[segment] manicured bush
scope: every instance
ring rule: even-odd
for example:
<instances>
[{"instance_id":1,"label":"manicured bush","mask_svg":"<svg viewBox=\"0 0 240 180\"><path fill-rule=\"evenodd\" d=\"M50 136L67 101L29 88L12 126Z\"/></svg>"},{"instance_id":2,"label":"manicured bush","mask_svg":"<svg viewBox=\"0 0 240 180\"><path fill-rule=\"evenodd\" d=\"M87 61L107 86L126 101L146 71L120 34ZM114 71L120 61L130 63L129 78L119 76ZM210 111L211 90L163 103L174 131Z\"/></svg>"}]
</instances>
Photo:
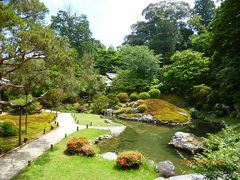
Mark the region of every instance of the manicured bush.
<instances>
[{"instance_id":1,"label":"manicured bush","mask_svg":"<svg viewBox=\"0 0 240 180\"><path fill-rule=\"evenodd\" d=\"M140 152L136 151L127 151L122 153L118 156L117 161L117 165L118 165L123 168L137 168L141 165L142 165L144 161L144 157Z\"/></svg>"},{"instance_id":2,"label":"manicured bush","mask_svg":"<svg viewBox=\"0 0 240 180\"><path fill-rule=\"evenodd\" d=\"M94 149L92 149L94 148L88 145L85 145L81 147L79 151L79 153L83 155L83 156L92 157L96 155L96 153Z\"/></svg>"},{"instance_id":3,"label":"manicured bush","mask_svg":"<svg viewBox=\"0 0 240 180\"><path fill-rule=\"evenodd\" d=\"M150 97L149 93L145 92L143 92L139 94L139 99L145 100L143 99L149 99Z\"/></svg>"},{"instance_id":4,"label":"manicured bush","mask_svg":"<svg viewBox=\"0 0 240 180\"><path fill-rule=\"evenodd\" d=\"M82 146L89 145L89 142L86 137L76 137L78 138L74 138L70 140L67 144L67 150L66 150L68 154L72 155L77 154L80 152Z\"/></svg>"},{"instance_id":5,"label":"manicured bush","mask_svg":"<svg viewBox=\"0 0 240 180\"><path fill-rule=\"evenodd\" d=\"M6 121L1 123L0 122L0 127L4 129L3 130L2 136L6 137L9 136L13 136L17 135L17 128L15 123L10 121Z\"/></svg>"},{"instance_id":6,"label":"manicured bush","mask_svg":"<svg viewBox=\"0 0 240 180\"><path fill-rule=\"evenodd\" d=\"M139 99L139 97L138 93L134 92L130 94L130 97L131 101L135 101Z\"/></svg>"},{"instance_id":7,"label":"manicured bush","mask_svg":"<svg viewBox=\"0 0 240 180\"><path fill-rule=\"evenodd\" d=\"M130 107L126 108L122 108L121 111L121 115L122 113L131 114L132 112L132 108L128 108Z\"/></svg>"},{"instance_id":8,"label":"manicured bush","mask_svg":"<svg viewBox=\"0 0 240 180\"><path fill-rule=\"evenodd\" d=\"M93 112L99 114L100 112L101 114L103 110L107 109L109 105L109 101L108 97L104 96L99 96L98 98L94 99L92 107Z\"/></svg>"},{"instance_id":9,"label":"manicured bush","mask_svg":"<svg viewBox=\"0 0 240 180\"><path fill-rule=\"evenodd\" d=\"M160 90L158 89L152 89L148 92L150 96L152 99L159 99L161 94Z\"/></svg>"},{"instance_id":10,"label":"manicured bush","mask_svg":"<svg viewBox=\"0 0 240 180\"><path fill-rule=\"evenodd\" d=\"M142 113L143 113L147 110L147 106L143 104L141 106L140 104L137 108L137 112Z\"/></svg>"},{"instance_id":11,"label":"manicured bush","mask_svg":"<svg viewBox=\"0 0 240 180\"><path fill-rule=\"evenodd\" d=\"M126 103L127 102L129 98L127 93L121 93L117 94L117 97L121 103Z\"/></svg>"}]
</instances>

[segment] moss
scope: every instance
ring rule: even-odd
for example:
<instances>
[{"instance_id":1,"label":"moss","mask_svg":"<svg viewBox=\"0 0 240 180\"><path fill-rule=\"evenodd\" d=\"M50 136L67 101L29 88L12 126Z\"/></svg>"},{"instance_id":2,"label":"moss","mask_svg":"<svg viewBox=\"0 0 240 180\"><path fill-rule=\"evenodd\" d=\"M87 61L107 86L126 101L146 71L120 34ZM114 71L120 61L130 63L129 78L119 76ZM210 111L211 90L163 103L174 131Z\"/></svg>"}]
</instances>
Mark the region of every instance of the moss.
<instances>
[{"instance_id":1,"label":"moss","mask_svg":"<svg viewBox=\"0 0 240 180\"><path fill-rule=\"evenodd\" d=\"M157 120L167 121L178 122L182 123L187 122L190 116L188 112L185 110L163 100L157 99L149 99L144 101L144 104L148 107L145 113L146 114L150 114L154 116ZM187 115L187 116L182 115L181 113L183 113Z\"/></svg>"}]
</instances>

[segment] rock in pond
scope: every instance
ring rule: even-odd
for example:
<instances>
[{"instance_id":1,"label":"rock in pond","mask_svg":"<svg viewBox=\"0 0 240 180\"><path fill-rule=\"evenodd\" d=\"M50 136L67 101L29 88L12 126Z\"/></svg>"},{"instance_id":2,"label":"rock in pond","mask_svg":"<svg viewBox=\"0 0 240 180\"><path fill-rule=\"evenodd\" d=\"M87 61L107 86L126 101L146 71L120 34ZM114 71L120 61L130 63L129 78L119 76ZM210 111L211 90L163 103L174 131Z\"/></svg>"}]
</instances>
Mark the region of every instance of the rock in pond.
<instances>
[{"instance_id":1,"label":"rock in pond","mask_svg":"<svg viewBox=\"0 0 240 180\"><path fill-rule=\"evenodd\" d=\"M107 152L100 155L100 156L104 158L104 159L113 160L117 160L117 154L113 152Z\"/></svg>"},{"instance_id":2,"label":"rock in pond","mask_svg":"<svg viewBox=\"0 0 240 180\"><path fill-rule=\"evenodd\" d=\"M199 174L186 174L187 175L185 175L174 176L166 179L170 180L205 180L205 177L203 175ZM165 180L165 178L161 177L157 178L153 180Z\"/></svg>"},{"instance_id":3,"label":"rock in pond","mask_svg":"<svg viewBox=\"0 0 240 180\"><path fill-rule=\"evenodd\" d=\"M188 133L180 132L176 132L173 137L169 144L172 145L177 148L185 150L192 153L200 152L204 150L204 146L203 141L206 140L206 139L202 137L198 137L192 134Z\"/></svg>"},{"instance_id":4,"label":"rock in pond","mask_svg":"<svg viewBox=\"0 0 240 180\"><path fill-rule=\"evenodd\" d=\"M105 119L104 122L108 124L114 124L114 122L113 121L109 119Z\"/></svg>"},{"instance_id":5,"label":"rock in pond","mask_svg":"<svg viewBox=\"0 0 240 180\"><path fill-rule=\"evenodd\" d=\"M166 177L166 178L174 175L175 167L171 161L167 160L166 161L162 161L157 164L156 167L157 172L159 172L161 176Z\"/></svg>"}]
</instances>

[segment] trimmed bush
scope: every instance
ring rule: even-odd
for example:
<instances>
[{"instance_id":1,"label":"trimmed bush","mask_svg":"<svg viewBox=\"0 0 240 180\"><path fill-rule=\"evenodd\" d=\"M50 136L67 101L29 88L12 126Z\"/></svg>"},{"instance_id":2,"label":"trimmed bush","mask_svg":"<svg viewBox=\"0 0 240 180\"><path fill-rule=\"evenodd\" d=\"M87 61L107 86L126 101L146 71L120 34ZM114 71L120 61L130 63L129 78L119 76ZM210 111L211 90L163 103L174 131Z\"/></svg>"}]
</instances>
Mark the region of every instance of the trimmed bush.
<instances>
[{"instance_id":1,"label":"trimmed bush","mask_svg":"<svg viewBox=\"0 0 240 180\"><path fill-rule=\"evenodd\" d=\"M109 100L107 96L100 96L96 99L94 99L92 107L93 112L98 114L103 112L103 110L107 109L109 105Z\"/></svg>"},{"instance_id":2,"label":"trimmed bush","mask_svg":"<svg viewBox=\"0 0 240 180\"><path fill-rule=\"evenodd\" d=\"M138 93L134 92L130 94L130 97L131 101L135 101L139 99L139 97Z\"/></svg>"},{"instance_id":3,"label":"trimmed bush","mask_svg":"<svg viewBox=\"0 0 240 180\"><path fill-rule=\"evenodd\" d=\"M143 113L147 110L147 106L143 104L141 106L140 104L137 108L137 112L142 113Z\"/></svg>"},{"instance_id":4,"label":"trimmed bush","mask_svg":"<svg viewBox=\"0 0 240 180\"><path fill-rule=\"evenodd\" d=\"M16 136L17 134L17 127L16 127L14 122L6 121L1 123L0 122L0 127L4 129L3 130L2 136L6 137L9 136Z\"/></svg>"},{"instance_id":5,"label":"trimmed bush","mask_svg":"<svg viewBox=\"0 0 240 180\"><path fill-rule=\"evenodd\" d=\"M158 89L152 89L148 92L150 96L152 99L159 99L161 94L160 90Z\"/></svg>"},{"instance_id":6,"label":"trimmed bush","mask_svg":"<svg viewBox=\"0 0 240 180\"><path fill-rule=\"evenodd\" d=\"M117 165L118 165L123 168L137 168L141 165L142 165L144 161L144 157L140 152L136 151L128 151L121 153L119 157L117 159Z\"/></svg>"},{"instance_id":7,"label":"trimmed bush","mask_svg":"<svg viewBox=\"0 0 240 180\"><path fill-rule=\"evenodd\" d=\"M88 145L85 145L81 147L79 151L79 154L80 152L83 156L92 157L96 155L96 153L94 149L92 149L94 148Z\"/></svg>"},{"instance_id":8,"label":"trimmed bush","mask_svg":"<svg viewBox=\"0 0 240 180\"><path fill-rule=\"evenodd\" d=\"M132 108L128 108L130 107L126 108L122 108L120 112L121 112L122 115L122 113L131 114L132 112Z\"/></svg>"},{"instance_id":9,"label":"trimmed bush","mask_svg":"<svg viewBox=\"0 0 240 180\"><path fill-rule=\"evenodd\" d=\"M73 155L80 153L81 147L86 146L84 145L89 145L89 142L86 137L76 137L78 138L74 138L70 140L67 144L67 150L66 150L68 154Z\"/></svg>"},{"instance_id":10,"label":"trimmed bush","mask_svg":"<svg viewBox=\"0 0 240 180\"><path fill-rule=\"evenodd\" d=\"M149 99L150 97L149 93L145 92L143 92L139 94L139 99L145 100L143 99Z\"/></svg>"},{"instance_id":11,"label":"trimmed bush","mask_svg":"<svg viewBox=\"0 0 240 180\"><path fill-rule=\"evenodd\" d=\"M119 93L118 95L117 93L117 97L121 103L126 103L129 98L127 93Z\"/></svg>"}]
</instances>

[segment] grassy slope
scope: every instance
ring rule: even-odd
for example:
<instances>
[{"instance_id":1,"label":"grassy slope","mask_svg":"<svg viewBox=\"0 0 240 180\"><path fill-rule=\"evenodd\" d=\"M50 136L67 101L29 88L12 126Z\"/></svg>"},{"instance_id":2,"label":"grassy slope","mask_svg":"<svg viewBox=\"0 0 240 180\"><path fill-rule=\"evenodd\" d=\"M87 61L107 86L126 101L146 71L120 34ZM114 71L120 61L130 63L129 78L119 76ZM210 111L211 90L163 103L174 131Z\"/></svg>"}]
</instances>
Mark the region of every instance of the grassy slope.
<instances>
[{"instance_id":1,"label":"grassy slope","mask_svg":"<svg viewBox=\"0 0 240 180\"><path fill-rule=\"evenodd\" d=\"M54 113L48 113L42 112L44 113L29 115L28 118L28 133L26 136L24 131L25 127L24 120L25 122L25 116L23 116L22 123L22 139L27 138L30 140L35 138L42 134L44 128L45 130L46 128L46 132L51 130L51 125L55 127L57 125L51 124L48 122L54 119ZM18 140L18 136L14 136L10 137L0 137L0 148L4 149L3 150L3 151L7 151L17 146ZM0 116L0 121L6 121L10 120L15 122L17 127L18 127L19 121L19 115L2 115L4 116Z\"/></svg>"},{"instance_id":2,"label":"grassy slope","mask_svg":"<svg viewBox=\"0 0 240 180\"><path fill-rule=\"evenodd\" d=\"M179 112L189 115L189 113L185 110L163 100L157 99L147 99L149 100L144 100L144 102L143 102L148 108L145 114L151 114L157 119L164 121L183 122L184 122L188 121L188 117L179 114Z\"/></svg>"},{"instance_id":3,"label":"grassy slope","mask_svg":"<svg viewBox=\"0 0 240 180\"><path fill-rule=\"evenodd\" d=\"M69 156L64 154L64 150L66 149L66 145L67 141L73 137L81 135L81 136L85 136L89 139L93 139L100 135L107 134L111 133L109 131L90 129L84 129L73 134L68 137L55 146L53 150L50 150L45 153L36 160L28 167L14 179L32 179L36 180L40 179L59 180L73 180L77 179L82 180L124 180L128 179L145 180L155 179L158 175L152 168L145 165L138 170L123 171L116 169L115 165L115 161L111 161L100 158L101 157L88 158L80 156Z\"/></svg>"},{"instance_id":4,"label":"grassy slope","mask_svg":"<svg viewBox=\"0 0 240 180\"><path fill-rule=\"evenodd\" d=\"M95 126L117 126L120 124L112 124L106 123L104 122L104 118L100 118L100 115L90 114L85 114L75 113L74 115L79 122L79 124L83 125L87 125L88 124L89 126L92 121L92 125Z\"/></svg>"}]
</instances>

